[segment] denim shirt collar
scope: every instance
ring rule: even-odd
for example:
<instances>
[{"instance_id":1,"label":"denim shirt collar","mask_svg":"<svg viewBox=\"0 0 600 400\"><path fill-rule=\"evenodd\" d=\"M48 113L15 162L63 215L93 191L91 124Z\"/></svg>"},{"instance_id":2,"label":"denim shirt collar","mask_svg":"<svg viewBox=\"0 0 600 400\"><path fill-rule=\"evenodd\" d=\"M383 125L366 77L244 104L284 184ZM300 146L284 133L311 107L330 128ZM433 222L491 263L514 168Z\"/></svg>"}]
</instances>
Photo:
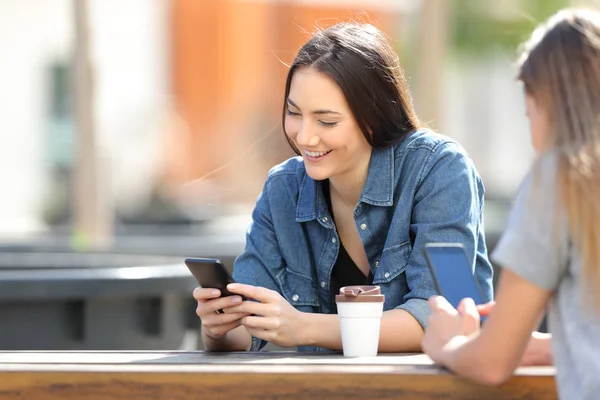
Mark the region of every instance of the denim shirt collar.
<instances>
[{"instance_id":1,"label":"denim shirt collar","mask_svg":"<svg viewBox=\"0 0 600 400\"><path fill-rule=\"evenodd\" d=\"M377 206L393 206L394 181L395 177L394 164L394 146L389 146L382 149L373 149L370 160L367 178L363 190L359 199L359 203L365 203ZM323 193L322 182L313 180L305 172L299 191L299 195L298 204L296 210L296 222L304 222L317 219L326 227L333 227L325 199Z\"/></svg>"}]
</instances>

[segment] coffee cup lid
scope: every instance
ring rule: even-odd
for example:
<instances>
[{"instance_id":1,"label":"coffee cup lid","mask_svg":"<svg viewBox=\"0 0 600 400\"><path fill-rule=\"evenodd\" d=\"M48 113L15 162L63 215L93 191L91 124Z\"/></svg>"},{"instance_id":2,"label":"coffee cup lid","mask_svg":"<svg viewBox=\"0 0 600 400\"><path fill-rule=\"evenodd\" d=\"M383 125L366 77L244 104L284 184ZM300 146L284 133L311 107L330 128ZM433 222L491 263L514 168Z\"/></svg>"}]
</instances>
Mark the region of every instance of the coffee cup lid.
<instances>
[{"instance_id":1,"label":"coffee cup lid","mask_svg":"<svg viewBox=\"0 0 600 400\"><path fill-rule=\"evenodd\" d=\"M336 302L384 302L385 296L381 292L379 286L372 286L365 285L361 286L348 286L340 288L340 291L338 295L336 295Z\"/></svg>"}]
</instances>

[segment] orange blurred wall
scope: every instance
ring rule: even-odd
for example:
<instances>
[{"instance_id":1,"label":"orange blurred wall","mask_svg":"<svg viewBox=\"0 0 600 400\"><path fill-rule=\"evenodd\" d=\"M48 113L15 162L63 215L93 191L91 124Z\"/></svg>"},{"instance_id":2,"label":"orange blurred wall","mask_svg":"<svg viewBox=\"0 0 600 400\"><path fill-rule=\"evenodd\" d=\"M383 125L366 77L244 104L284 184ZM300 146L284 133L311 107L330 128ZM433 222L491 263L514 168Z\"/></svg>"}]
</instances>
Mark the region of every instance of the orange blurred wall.
<instances>
[{"instance_id":1,"label":"orange blurred wall","mask_svg":"<svg viewBox=\"0 0 600 400\"><path fill-rule=\"evenodd\" d=\"M328 26L340 21L351 19L372 22L389 34L399 17L392 12L312 5L287 1L197 0L173 0L172 25L172 83L178 111L188 127L191 137L180 153L189 168L179 169L185 176L171 177L181 182L199 178L231 162L241 164L228 179L232 185L258 177L262 180L267 168L292 154L284 141L279 125L286 67L293 59L297 51L315 29L317 22L322 26ZM270 128L274 132L265 140L260 140Z\"/></svg>"}]
</instances>

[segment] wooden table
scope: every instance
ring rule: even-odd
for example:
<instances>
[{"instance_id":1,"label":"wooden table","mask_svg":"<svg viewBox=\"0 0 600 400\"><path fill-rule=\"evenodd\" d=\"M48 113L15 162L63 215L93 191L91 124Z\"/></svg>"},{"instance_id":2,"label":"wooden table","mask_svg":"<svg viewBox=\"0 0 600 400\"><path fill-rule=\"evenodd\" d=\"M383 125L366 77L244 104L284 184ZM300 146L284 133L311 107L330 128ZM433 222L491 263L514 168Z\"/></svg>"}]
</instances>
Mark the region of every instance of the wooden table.
<instances>
[{"instance_id":1,"label":"wooden table","mask_svg":"<svg viewBox=\"0 0 600 400\"><path fill-rule=\"evenodd\" d=\"M341 354L276 352L219 354L199 352L0 352L0 399L64 400L108 399L186 399L345 399L545 399L556 399L553 367L520 368L511 380L498 387L487 387L468 382L433 365L427 356L419 354L398 354L359 358L344 358Z\"/></svg>"}]
</instances>

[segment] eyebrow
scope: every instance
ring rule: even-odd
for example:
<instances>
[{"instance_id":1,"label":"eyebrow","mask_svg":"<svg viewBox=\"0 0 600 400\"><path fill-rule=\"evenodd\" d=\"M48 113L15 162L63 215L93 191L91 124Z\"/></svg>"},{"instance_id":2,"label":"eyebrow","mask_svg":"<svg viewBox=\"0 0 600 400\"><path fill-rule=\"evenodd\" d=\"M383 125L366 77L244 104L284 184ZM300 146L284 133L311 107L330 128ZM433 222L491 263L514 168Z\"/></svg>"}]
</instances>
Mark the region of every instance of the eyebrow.
<instances>
[{"instance_id":1,"label":"eyebrow","mask_svg":"<svg viewBox=\"0 0 600 400\"><path fill-rule=\"evenodd\" d=\"M320 109L312 112L314 114L320 115L323 114L334 114L341 115L341 113L336 111L324 109ZM300 106L299 108L290 98L287 98L287 103L297 109L300 110Z\"/></svg>"}]
</instances>

